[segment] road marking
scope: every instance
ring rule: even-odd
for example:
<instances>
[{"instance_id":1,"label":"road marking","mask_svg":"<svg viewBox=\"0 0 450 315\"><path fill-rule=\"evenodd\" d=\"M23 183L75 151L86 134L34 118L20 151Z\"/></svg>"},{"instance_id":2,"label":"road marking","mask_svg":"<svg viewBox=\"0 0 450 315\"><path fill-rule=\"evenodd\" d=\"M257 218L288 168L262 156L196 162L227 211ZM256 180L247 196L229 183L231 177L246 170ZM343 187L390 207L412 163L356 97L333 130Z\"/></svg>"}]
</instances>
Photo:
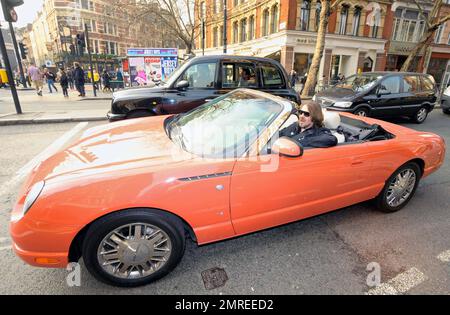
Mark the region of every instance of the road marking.
<instances>
[{"instance_id":1,"label":"road marking","mask_svg":"<svg viewBox=\"0 0 450 315\"><path fill-rule=\"evenodd\" d=\"M395 295L405 293L423 282L428 278L420 271L416 268L412 268L398 275L386 283L384 283L370 290L365 294L369 295Z\"/></svg>"},{"instance_id":2,"label":"road marking","mask_svg":"<svg viewBox=\"0 0 450 315\"><path fill-rule=\"evenodd\" d=\"M1 196L7 193L15 186L20 183L21 180L30 173L35 166L42 161L46 159L59 150L73 137L84 128L88 125L88 122L81 122L73 128L64 134L39 154L26 164L20 169L16 172L16 176L2 184L0 191L0 196Z\"/></svg>"},{"instance_id":3,"label":"road marking","mask_svg":"<svg viewBox=\"0 0 450 315\"><path fill-rule=\"evenodd\" d=\"M445 262L445 263L450 262L450 250L446 250L448 251L445 251L438 255L437 257L440 261Z\"/></svg>"}]
</instances>

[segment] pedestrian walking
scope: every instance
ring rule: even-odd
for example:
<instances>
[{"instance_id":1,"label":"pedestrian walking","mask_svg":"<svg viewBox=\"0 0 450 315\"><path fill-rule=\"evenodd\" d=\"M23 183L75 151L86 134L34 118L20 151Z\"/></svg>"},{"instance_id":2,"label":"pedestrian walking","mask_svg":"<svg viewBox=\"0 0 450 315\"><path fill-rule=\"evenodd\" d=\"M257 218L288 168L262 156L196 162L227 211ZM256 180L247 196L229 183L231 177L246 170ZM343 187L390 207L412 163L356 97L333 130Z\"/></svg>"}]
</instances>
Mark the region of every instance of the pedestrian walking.
<instances>
[{"instance_id":1,"label":"pedestrian walking","mask_svg":"<svg viewBox=\"0 0 450 315\"><path fill-rule=\"evenodd\" d=\"M116 81L120 82L118 84L118 88L122 88L123 90L124 86L124 77L122 72L118 67L116 70Z\"/></svg>"},{"instance_id":2,"label":"pedestrian walking","mask_svg":"<svg viewBox=\"0 0 450 315\"><path fill-rule=\"evenodd\" d=\"M33 83L38 95L41 96L42 96L43 83L43 75L39 68L36 67L35 64L31 64L29 68L28 69L28 75L30 79L31 79Z\"/></svg>"},{"instance_id":3,"label":"pedestrian walking","mask_svg":"<svg viewBox=\"0 0 450 315\"><path fill-rule=\"evenodd\" d=\"M73 67L69 68L68 68L66 72L68 80L69 86L71 90L74 90L74 86L73 71Z\"/></svg>"},{"instance_id":4,"label":"pedestrian walking","mask_svg":"<svg viewBox=\"0 0 450 315\"><path fill-rule=\"evenodd\" d=\"M20 72L18 69L15 71L14 72L14 77L16 82L16 86L19 87L20 87L21 83L22 84Z\"/></svg>"},{"instance_id":5,"label":"pedestrian walking","mask_svg":"<svg viewBox=\"0 0 450 315\"><path fill-rule=\"evenodd\" d=\"M75 85L77 90L80 94L77 96L84 97L85 97L85 80L84 71L78 62L74 64L74 69L73 76Z\"/></svg>"},{"instance_id":6,"label":"pedestrian walking","mask_svg":"<svg viewBox=\"0 0 450 315\"><path fill-rule=\"evenodd\" d=\"M300 82L298 90L300 94L302 94L307 78L307 74L306 72L304 76L300 78L299 82Z\"/></svg>"},{"instance_id":7,"label":"pedestrian walking","mask_svg":"<svg viewBox=\"0 0 450 315\"><path fill-rule=\"evenodd\" d=\"M102 74L103 86L103 91L104 93L107 89L110 93L111 91L111 78L109 74L106 69L105 69Z\"/></svg>"},{"instance_id":8,"label":"pedestrian walking","mask_svg":"<svg viewBox=\"0 0 450 315\"><path fill-rule=\"evenodd\" d=\"M295 87L297 80L297 72L293 69L292 69L289 75L290 82L292 87L295 88Z\"/></svg>"},{"instance_id":9,"label":"pedestrian walking","mask_svg":"<svg viewBox=\"0 0 450 315\"><path fill-rule=\"evenodd\" d=\"M55 85L56 75L52 72L45 68L44 71L44 75L47 81L48 86L49 90L49 93L53 93L52 88L53 87L57 93L58 91L58 90Z\"/></svg>"},{"instance_id":10,"label":"pedestrian walking","mask_svg":"<svg viewBox=\"0 0 450 315\"><path fill-rule=\"evenodd\" d=\"M67 74L64 70L65 69L60 69L60 82L59 80L63 93L64 97L69 97L68 90L69 86L69 82Z\"/></svg>"}]
</instances>

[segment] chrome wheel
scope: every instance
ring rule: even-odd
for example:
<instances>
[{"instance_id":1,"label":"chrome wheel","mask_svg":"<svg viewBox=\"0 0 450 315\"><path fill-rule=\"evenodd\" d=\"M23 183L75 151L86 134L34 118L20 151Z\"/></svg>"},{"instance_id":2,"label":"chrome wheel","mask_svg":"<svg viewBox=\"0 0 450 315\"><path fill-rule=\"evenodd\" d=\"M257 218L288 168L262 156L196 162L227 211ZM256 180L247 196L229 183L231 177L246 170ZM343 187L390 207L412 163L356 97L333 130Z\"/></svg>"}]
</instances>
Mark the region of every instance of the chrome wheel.
<instances>
[{"instance_id":1,"label":"chrome wheel","mask_svg":"<svg viewBox=\"0 0 450 315\"><path fill-rule=\"evenodd\" d=\"M161 269L169 259L172 251L172 243L168 235L161 229L153 225L142 223L134 223L119 227L107 235L100 243L97 253L97 257L99 264L104 271L113 276L124 279L138 279L146 277Z\"/></svg>"},{"instance_id":2,"label":"chrome wheel","mask_svg":"<svg viewBox=\"0 0 450 315\"><path fill-rule=\"evenodd\" d=\"M388 189L386 196L386 200L389 206L394 208L399 206L403 204L411 195L414 189L417 179L416 174L413 170L408 168L400 172L391 182Z\"/></svg>"},{"instance_id":3,"label":"chrome wheel","mask_svg":"<svg viewBox=\"0 0 450 315\"><path fill-rule=\"evenodd\" d=\"M366 117L368 116L368 114L366 110L358 110L356 113L357 116Z\"/></svg>"},{"instance_id":4,"label":"chrome wheel","mask_svg":"<svg viewBox=\"0 0 450 315\"><path fill-rule=\"evenodd\" d=\"M419 109L419 110L416 115L416 118L418 122L422 122L426 119L428 112L426 108L423 108Z\"/></svg>"}]
</instances>

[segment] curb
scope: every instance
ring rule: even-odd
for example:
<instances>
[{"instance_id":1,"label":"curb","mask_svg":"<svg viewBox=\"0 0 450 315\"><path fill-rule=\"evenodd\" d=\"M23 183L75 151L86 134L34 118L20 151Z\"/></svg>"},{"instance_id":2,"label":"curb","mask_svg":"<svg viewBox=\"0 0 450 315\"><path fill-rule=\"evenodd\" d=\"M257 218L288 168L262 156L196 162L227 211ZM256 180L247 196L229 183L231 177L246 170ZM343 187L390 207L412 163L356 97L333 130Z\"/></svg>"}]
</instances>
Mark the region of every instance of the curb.
<instances>
[{"instance_id":1,"label":"curb","mask_svg":"<svg viewBox=\"0 0 450 315\"><path fill-rule=\"evenodd\" d=\"M94 98L96 97L91 97L93 98L83 98L76 101L87 101L102 100L112 100L112 98L100 97Z\"/></svg>"},{"instance_id":2,"label":"curb","mask_svg":"<svg viewBox=\"0 0 450 315\"><path fill-rule=\"evenodd\" d=\"M22 125L39 124L59 123L78 122L84 122L103 121L107 121L107 117L106 116L104 117L89 117L71 118L67 118L45 119L46 118L38 119L22 119L24 120L18 119L4 120L0 120L0 126Z\"/></svg>"}]
</instances>

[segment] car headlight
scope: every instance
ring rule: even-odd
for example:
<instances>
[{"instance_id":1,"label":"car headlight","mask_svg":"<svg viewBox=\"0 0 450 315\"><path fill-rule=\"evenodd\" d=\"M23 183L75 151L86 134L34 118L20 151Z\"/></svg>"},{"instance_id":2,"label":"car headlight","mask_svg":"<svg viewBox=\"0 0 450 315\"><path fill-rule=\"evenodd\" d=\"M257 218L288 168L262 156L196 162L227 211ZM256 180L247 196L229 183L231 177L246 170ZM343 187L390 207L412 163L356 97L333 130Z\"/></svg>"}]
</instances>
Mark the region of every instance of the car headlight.
<instances>
[{"instance_id":1,"label":"car headlight","mask_svg":"<svg viewBox=\"0 0 450 315\"><path fill-rule=\"evenodd\" d=\"M317 100L317 98L315 94L312 98L312 101L316 102Z\"/></svg>"},{"instance_id":2,"label":"car headlight","mask_svg":"<svg viewBox=\"0 0 450 315\"><path fill-rule=\"evenodd\" d=\"M334 107L347 108L351 107L352 106L352 102L337 102L333 104Z\"/></svg>"},{"instance_id":3,"label":"car headlight","mask_svg":"<svg viewBox=\"0 0 450 315\"><path fill-rule=\"evenodd\" d=\"M30 209L39 196L43 189L45 185L45 181L41 181L34 184L27 195L27 196L24 203L23 210L23 215L25 215Z\"/></svg>"}]
</instances>

